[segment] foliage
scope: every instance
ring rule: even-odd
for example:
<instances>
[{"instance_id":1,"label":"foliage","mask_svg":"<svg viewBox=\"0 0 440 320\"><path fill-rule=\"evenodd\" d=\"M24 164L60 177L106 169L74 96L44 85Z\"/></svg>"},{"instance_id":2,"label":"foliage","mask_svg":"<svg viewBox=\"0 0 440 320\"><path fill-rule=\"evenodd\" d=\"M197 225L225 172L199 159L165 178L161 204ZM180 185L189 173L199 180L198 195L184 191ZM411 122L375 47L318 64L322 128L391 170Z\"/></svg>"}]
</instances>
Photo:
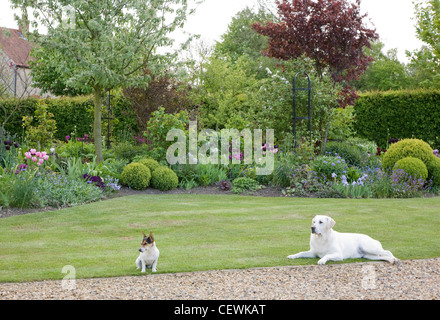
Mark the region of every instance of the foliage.
<instances>
[{"instance_id":1,"label":"foliage","mask_svg":"<svg viewBox=\"0 0 440 320\"><path fill-rule=\"evenodd\" d=\"M150 184L151 177L151 173L150 169L143 165L139 163L131 163L125 167L121 175L121 182L125 185L136 190L143 190L148 188Z\"/></svg>"},{"instance_id":2,"label":"foliage","mask_svg":"<svg viewBox=\"0 0 440 320\"><path fill-rule=\"evenodd\" d=\"M376 142L379 147L386 148L390 138L401 139L416 137L430 143L433 147L438 148L440 145L440 136L437 134L440 130L440 91L436 90L403 90L401 91L375 92L361 94L356 102L355 109L356 118L354 128L358 136Z\"/></svg>"},{"instance_id":3,"label":"foliage","mask_svg":"<svg viewBox=\"0 0 440 320\"><path fill-rule=\"evenodd\" d=\"M417 81L414 81L412 75L406 66L397 59L397 49L392 49L385 53L382 52L385 44L378 40L371 44L371 49L365 48L366 54L370 56L374 59L358 80L352 82L352 86L356 89L362 91L373 91L377 90L381 91L405 89L414 87ZM418 83L417 87L421 87Z\"/></svg>"},{"instance_id":4,"label":"foliage","mask_svg":"<svg viewBox=\"0 0 440 320\"><path fill-rule=\"evenodd\" d=\"M33 145L39 149L42 148L51 148L54 139L54 135L56 131L56 121L53 119L54 115L47 112L47 106L42 103L38 103L35 112L35 119L38 125L36 126L33 125L34 120L34 116L27 116L23 117L23 127L26 128L26 134L28 139Z\"/></svg>"},{"instance_id":5,"label":"foliage","mask_svg":"<svg viewBox=\"0 0 440 320\"><path fill-rule=\"evenodd\" d=\"M353 3L343 0L319 1L305 0L295 0L291 1L284 0L277 2L280 23L268 22L264 25L257 23L253 25L254 30L265 36L269 37L269 47L266 53L270 56L285 60L301 57L304 53L313 60L318 74L323 75L324 70L328 67L334 81L349 80L356 78L363 72L371 61L371 57L366 56L363 47L370 47L370 42L379 36L374 31L365 27L364 20L367 15L360 15L360 1L358 0Z\"/></svg>"},{"instance_id":6,"label":"foliage","mask_svg":"<svg viewBox=\"0 0 440 320\"><path fill-rule=\"evenodd\" d=\"M366 152L364 152L358 147L349 142L332 142L328 143L325 150L327 154L335 156L339 156L345 160L348 165L361 167L366 165L367 160L368 156Z\"/></svg>"},{"instance_id":7,"label":"foliage","mask_svg":"<svg viewBox=\"0 0 440 320\"><path fill-rule=\"evenodd\" d=\"M133 145L132 143L128 142L121 142L115 144L112 149L113 156L118 160L121 160L129 162L133 162L136 157L145 157L149 152L149 146L147 145Z\"/></svg>"},{"instance_id":8,"label":"foliage","mask_svg":"<svg viewBox=\"0 0 440 320\"><path fill-rule=\"evenodd\" d=\"M147 88L139 88L135 87L131 88L127 88L123 90L124 96L131 101L131 108L133 109L136 119L137 125L140 131L145 131L147 122L148 122L152 113L162 107L164 108L166 113L171 114L179 112L177 111L185 110L192 106L192 102L190 96L190 86L187 85L167 71L164 75L151 75L151 80Z\"/></svg>"},{"instance_id":9,"label":"foliage","mask_svg":"<svg viewBox=\"0 0 440 320\"><path fill-rule=\"evenodd\" d=\"M432 149L429 144L419 139L405 139L391 145L388 150L385 154L383 158L383 169L386 171L390 171L395 165L398 161L407 157L411 157L419 159L426 165L434 158L434 154Z\"/></svg>"},{"instance_id":10,"label":"foliage","mask_svg":"<svg viewBox=\"0 0 440 320\"><path fill-rule=\"evenodd\" d=\"M425 181L428 177L428 171L426 166L423 162L423 161L417 158L410 157L406 157L396 162L396 163L393 168L393 171L398 170L402 170L407 173L410 177L418 179L421 178Z\"/></svg>"},{"instance_id":11,"label":"foliage","mask_svg":"<svg viewBox=\"0 0 440 320\"><path fill-rule=\"evenodd\" d=\"M148 158L147 158L137 161L137 162L149 168L151 172L152 172L160 166L160 165L156 160Z\"/></svg>"},{"instance_id":12,"label":"foliage","mask_svg":"<svg viewBox=\"0 0 440 320\"><path fill-rule=\"evenodd\" d=\"M198 164L195 168L196 179L199 185L204 187L215 184L215 183L220 181L227 180L227 175L226 170L223 169L223 166L221 166L210 164Z\"/></svg>"},{"instance_id":13,"label":"foliage","mask_svg":"<svg viewBox=\"0 0 440 320\"><path fill-rule=\"evenodd\" d=\"M338 176L342 176L346 172L347 168L347 164L345 160L339 156L319 156L311 162L310 167L315 171L318 176L322 175L328 179L331 179L334 174Z\"/></svg>"},{"instance_id":14,"label":"foliage","mask_svg":"<svg viewBox=\"0 0 440 320\"><path fill-rule=\"evenodd\" d=\"M172 141L167 141L166 138L169 131L173 129L182 130L186 130L189 122L188 113L185 111L181 111L175 114L170 114L166 113L164 108L162 107L157 110L158 111L153 112L150 119L147 124L147 129L144 133L144 135L148 140L151 144L152 150L151 156L157 160L165 159L168 148L175 142Z\"/></svg>"},{"instance_id":15,"label":"foliage","mask_svg":"<svg viewBox=\"0 0 440 320\"><path fill-rule=\"evenodd\" d=\"M36 45L32 54L35 59L32 64L33 79L43 91L60 91L59 83L55 83L58 87L53 86L53 76L63 81L67 90L71 89L83 92L91 89L94 97L94 131L95 151L99 162L103 161L101 120L102 116L103 94L110 89L122 87L144 86L150 81L150 75L144 71L148 68L155 73L163 67L163 63L171 60L171 54L160 55L156 52L158 47L169 46L174 42L167 36L185 22L189 10L187 0L164 0L150 1L132 0L110 6L107 2L74 0L67 2L74 17L70 19L70 26L66 27L63 17L65 1L60 0L45 2L34 0L11 0L13 7L21 7L23 14L21 24L28 22L27 7L33 9L34 25L41 24L47 28L47 35L40 34L36 31L27 35Z\"/></svg>"},{"instance_id":16,"label":"foliage","mask_svg":"<svg viewBox=\"0 0 440 320\"><path fill-rule=\"evenodd\" d=\"M59 207L80 205L101 199L103 195L103 190L95 185L87 182L86 180L76 179L72 179L62 175L53 174L48 176L46 180L44 180L43 187L41 191L45 200L44 204L53 207Z\"/></svg>"},{"instance_id":17,"label":"foliage","mask_svg":"<svg viewBox=\"0 0 440 320\"><path fill-rule=\"evenodd\" d=\"M408 65L408 69L409 73L417 87L427 89L435 89L439 88L440 84L440 62L438 57L434 55L430 49L426 46L422 46L419 50L412 52L407 51L406 53L410 61Z\"/></svg>"},{"instance_id":18,"label":"foliage","mask_svg":"<svg viewBox=\"0 0 440 320\"><path fill-rule=\"evenodd\" d=\"M2 166L9 167L15 165L18 154L19 156L19 151L20 145L9 133L3 132L0 127L0 169Z\"/></svg>"},{"instance_id":19,"label":"foliage","mask_svg":"<svg viewBox=\"0 0 440 320\"><path fill-rule=\"evenodd\" d=\"M274 171L272 175L272 182L275 186L284 187L290 187L295 168L301 164L302 159L292 152L287 153L283 153L277 154L275 164Z\"/></svg>"},{"instance_id":20,"label":"foliage","mask_svg":"<svg viewBox=\"0 0 440 320\"><path fill-rule=\"evenodd\" d=\"M179 181L177 176L175 172L169 168L162 166L153 171L152 173L151 184L153 188L163 191L166 191L171 190L177 188Z\"/></svg>"},{"instance_id":21,"label":"foliage","mask_svg":"<svg viewBox=\"0 0 440 320\"><path fill-rule=\"evenodd\" d=\"M256 122L258 127L273 128L275 131L277 141L283 142L287 137L292 138L293 127L292 120L292 103L293 99L292 84L292 80L298 72L305 71L309 74L312 80L313 89L312 94L312 140L318 141L318 144L324 141L327 134L327 128L334 118L334 112L338 105L339 92L341 88L339 84L334 84L328 74L322 76L322 80L318 81L319 77L310 59L303 57L292 61L284 62L282 70L275 70L270 78L262 80L258 93L258 99L254 103L259 103ZM308 96L305 91L300 91L297 96L296 100L297 104L297 117L304 117L308 115ZM308 125L307 121L297 121L297 140L301 137L308 137ZM298 75L298 88L304 88L308 85L305 76Z\"/></svg>"},{"instance_id":22,"label":"foliage","mask_svg":"<svg viewBox=\"0 0 440 320\"><path fill-rule=\"evenodd\" d=\"M334 110L334 116L330 124L329 128L328 139L333 140L345 140L353 136L354 136L355 132L353 127L355 118L354 115L354 106L349 105L344 108L338 108Z\"/></svg>"},{"instance_id":23,"label":"foliage","mask_svg":"<svg viewBox=\"0 0 440 320\"><path fill-rule=\"evenodd\" d=\"M195 187L198 187L199 185L197 181L197 177L196 170L197 165L185 165L177 164L171 166L172 170L175 172L178 177L179 183L178 187L188 190Z\"/></svg>"},{"instance_id":24,"label":"foliage","mask_svg":"<svg viewBox=\"0 0 440 320\"><path fill-rule=\"evenodd\" d=\"M62 174L58 174L48 171L39 171L29 168L23 169L18 172L8 173L0 175L0 205L13 208L37 208L49 206L54 207L61 207L79 205L89 202L101 199L103 195L102 189L82 179L72 178Z\"/></svg>"},{"instance_id":25,"label":"foliage","mask_svg":"<svg viewBox=\"0 0 440 320\"><path fill-rule=\"evenodd\" d=\"M253 76L257 79L267 78L269 76L267 69L274 69L277 63L277 59L271 58L263 55L262 51L266 49L268 44L267 38L252 29L252 24L258 22L263 23L267 21L271 21L275 18L265 10L260 9L257 13L247 7L235 15L232 19L225 34L221 35L221 41L216 44L214 50L213 55L218 58L224 58L234 64L245 58L247 62L246 75Z\"/></svg>"},{"instance_id":26,"label":"foliage","mask_svg":"<svg viewBox=\"0 0 440 320\"><path fill-rule=\"evenodd\" d=\"M301 165L294 170L292 176L290 187L289 187L281 192L286 196L297 196L301 197L313 195L313 197L326 198L337 198L342 197L333 187L330 180L325 177L325 176L314 171L307 165Z\"/></svg>"},{"instance_id":27,"label":"foliage","mask_svg":"<svg viewBox=\"0 0 440 320\"><path fill-rule=\"evenodd\" d=\"M255 180L251 178L243 177L233 179L231 191L234 193L238 194L246 192L253 192L259 189L260 187L259 183Z\"/></svg>"},{"instance_id":28,"label":"foliage","mask_svg":"<svg viewBox=\"0 0 440 320\"><path fill-rule=\"evenodd\" d=\"M425 180L421 178L417 179L410 176L403 170L395 170L391 173L387 173L380 169L375 169L368 177L369 183L373 196L377 198L409 198L421 196L424 191L429 191L431 185L427 185Z\"/></svg>"},{"instance_id":29,"label":"foliage","mask_svg":"<svg viewBox=\"0 0 440 320\"><path fill-rule=\"evenodd\" d=\"M370 186L364 182L368 178L367 174L362 176L349 183L347 177L343 175L340 182L336 182L337 177L334 178L335 182L334 187L335 189L346 197L358 199L356 198L367 198L371 197L372 192Z\"/></svg>"},{"instance_id":30,"label":"foliage","mask_svg":"<svg viewBox=\"0 0 440 320\"><path fill-rule=\"evenodd\" d=\"M94 151L95 149L94 144L90 142L80 141L73 135L71 136L67 135L62 143L58 143L56 150L58 156L65 159L72 158L89 159L93 159L94 155Z\"/></svg>"},{"instance_id":31,"label":"foliage","mask_svg":"<svg viewBox=\"0 0 440 320\"><path fill-rule=\"evenodd\" d=\"M426 164L429 174L429 178L432 179L433 185L433 186L440 187L440 158L439 158L435 156Z\"/></svg>"},{"instance_id":32,"label":"foliage","mask_svg":"<svg viewBox=\"0 0 440 320\"><path fill-rule=\"evenodd\" d=\"M419 39L427 44L427 48L431 51L436 60L439 61L440 57L440 49L438 46L440 39L440 26L439 22L440 18L440 0L420 0L415 2L415 12L417 24L416 25L416 34ZM437 65L437 71L440 71L440 70Z\"/></svg>"},{"instance_id":33,"label":"foliage","mask_svg":"<svg viewBox=\"0 0 440 320\"><path fill-rule=\"evenodd\" d=\"M221 58L217 58L213 56L209 59L209 63L203 65L204 72L200 75L200 80L202 84L199 91L194 99L200 104L199 113L201 127L214 129L233 128L240 130L245 128L249 128L253 121L255 110L257 108L259 84L253 75L247 75L249 60L245 57L240 58L236 63L233 63Z\"/></svg>"}]
</instances>

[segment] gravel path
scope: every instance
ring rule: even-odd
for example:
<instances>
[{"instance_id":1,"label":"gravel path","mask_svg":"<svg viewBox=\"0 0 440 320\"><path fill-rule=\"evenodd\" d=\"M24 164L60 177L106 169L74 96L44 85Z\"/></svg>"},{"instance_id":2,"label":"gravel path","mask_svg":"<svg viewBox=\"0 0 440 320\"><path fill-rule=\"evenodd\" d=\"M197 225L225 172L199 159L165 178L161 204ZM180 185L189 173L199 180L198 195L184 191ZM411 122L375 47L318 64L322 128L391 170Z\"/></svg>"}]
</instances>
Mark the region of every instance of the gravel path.
<instances>
[{"instance_id":1,"label":"gravel path","mask_svg":"<svg viewBox=\"0 0 440 320\"><path fill-rule=\"evenodd\" d=\"M77 287L72 290L72 283L57 281L49 281L25 283L0 283L0 300L18 299L23 300L29 299L48 300L54 299L85 300L127 299L144 300L269 300L325 299L329 300L340 299L359 300L363 299L386 300L433 300L440 300L440 258L435 259L402 261L395 265L379 262L355 263L288 267L260 268L241 270L230 270L169 274L152 274L149 269L146 275L134 277L125 277L98 279L79 279L73 284Z\"/></svg>"}]
</instances>

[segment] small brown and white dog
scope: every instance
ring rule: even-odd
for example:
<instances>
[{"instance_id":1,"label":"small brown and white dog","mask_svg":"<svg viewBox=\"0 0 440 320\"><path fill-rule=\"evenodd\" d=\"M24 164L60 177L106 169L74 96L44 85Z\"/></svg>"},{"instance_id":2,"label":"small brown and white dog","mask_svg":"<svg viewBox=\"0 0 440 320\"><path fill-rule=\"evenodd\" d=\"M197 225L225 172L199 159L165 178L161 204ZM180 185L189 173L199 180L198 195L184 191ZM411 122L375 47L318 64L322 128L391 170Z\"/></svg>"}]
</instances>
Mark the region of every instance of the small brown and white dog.
<instances>
[{"instance_id":1,"label":"small brown and white dog","mask_svg":"<svg viewBox=\"0 0 440 320\"><path fill-rule=\"evenodd\" d=\"M157 271L157 264L160 252L156 246L154 238L151 231L148 237L142 231L143 239L141 243L141 247L139 249L140 254L136 261L137 269L142 269L141 272L146 273L146 267L151 268L153 273Z\"/></svg>"}]
</instances>

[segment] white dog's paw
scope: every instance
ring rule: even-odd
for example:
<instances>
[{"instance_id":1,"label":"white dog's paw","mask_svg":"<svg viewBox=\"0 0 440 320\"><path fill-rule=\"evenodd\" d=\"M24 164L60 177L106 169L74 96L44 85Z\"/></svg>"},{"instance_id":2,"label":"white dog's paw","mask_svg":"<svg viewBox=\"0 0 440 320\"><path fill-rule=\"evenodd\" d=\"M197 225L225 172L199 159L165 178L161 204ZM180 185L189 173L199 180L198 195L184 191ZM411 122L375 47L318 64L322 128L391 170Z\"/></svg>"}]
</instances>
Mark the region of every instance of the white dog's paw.
<instances>
[{"instance_id":1,"label":"white dog's paw","mask_svg":"<svg viewBox=\"0 0 440 320\"><path fill-rule=\"evenodd\" d=\"M328 260L323 258L318 261L318 265L325 265L327 261Z\"/></svg>"},{"instance_id":2,"label":"white dog's paw","mask_svg":"<svg viewBox=\"0 0 440 320\"><path fill-rule=\"evenodd\" d=\"M297 255L290 255L286 257L288 258L286 259L296 259L297 257Z\"/></svg>"},{"instance_id":3,"label":"white dog's paw","mask_svg":"<svg viewBox=\"0 0 440 320\"><path fill-rule=\"evenodd\" d=\"M153 274L154 273L157 272L157 269L153 268L155 269L152 269Z\"/></svg>"}]
</instances>

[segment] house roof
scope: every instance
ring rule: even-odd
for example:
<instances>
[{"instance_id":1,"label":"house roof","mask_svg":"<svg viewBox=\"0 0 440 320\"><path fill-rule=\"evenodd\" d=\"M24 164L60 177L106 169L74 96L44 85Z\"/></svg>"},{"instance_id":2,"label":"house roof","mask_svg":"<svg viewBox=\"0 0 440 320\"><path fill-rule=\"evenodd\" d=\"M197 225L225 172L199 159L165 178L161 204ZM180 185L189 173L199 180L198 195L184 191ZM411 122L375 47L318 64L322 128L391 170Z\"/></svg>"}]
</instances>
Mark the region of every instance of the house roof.
<instances>
[{"instance_id":1,"label":"house roof","mask_svg":"<svg viewBox=\"0 0 440 320\"><path fill-rule=\"evenodd\" d=\"M28 40L24 38L24 37L19 30L15 29L4 28L0 27L0 50L3 50L6 55L19 67L29 68L30 52L32 47Z\"/></svg>"}]
</instances>

